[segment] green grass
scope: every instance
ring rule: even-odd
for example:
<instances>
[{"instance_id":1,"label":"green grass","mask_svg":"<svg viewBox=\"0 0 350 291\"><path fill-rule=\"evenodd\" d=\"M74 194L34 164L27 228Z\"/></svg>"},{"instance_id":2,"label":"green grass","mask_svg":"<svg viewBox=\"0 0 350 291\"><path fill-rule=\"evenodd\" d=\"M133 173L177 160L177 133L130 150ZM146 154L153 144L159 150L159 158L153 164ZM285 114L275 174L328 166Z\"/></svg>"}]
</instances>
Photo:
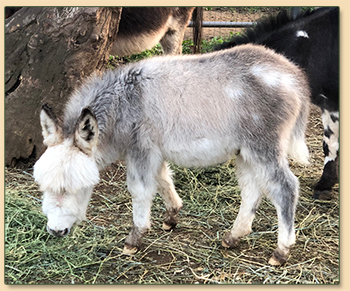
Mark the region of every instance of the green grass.
<instances>
[{"instance_id":1,"label":"green grass","mask_svg":"<svg viewBox=\"0 0 350 291\"><path fill-rule=\"evenodd\" d=\"M162 55L162 49L159 43L156 46L149 50L146 50L141 53L128 56L121 57L115 56L110 56L109 61L108 67L111 68L117 67L118 65L130 62L136 62L146 58L150 58L150 57ZM208 40L201 40L201 53L211 52L217 45L221 44L226 41L229 41L233 35L232 31L229 36L224 37L220 36L216 36ZM192 54L193 40L189 39L183 41L182 46L182 52L184 55L188 54Z\"/></svg>"},{"instance_id":2,"label":"green grass","mask_svg":"<svg viewBox=\"0 0 350 291\"><path fill-rule=\"evenodd\" d=\"M5 197L5 251L6 255L5 266L5 283L18 284L49 283L73 283L75 277L84 278L83 269L87 267L92 268L100 262L91 252L94 246L93 240L100 234L88 230L83 232L81 228L76 228L67 240L55 240L50 237L46 230L46 217L41 213L40 206L40 202L32 197L39 196L35 186L27 183L23 185L13 182L7 185L7 189ZM92 243L86 243L87 236ZM72 272L72 268L82 271ZM70 277L69 281L65 281L68 275ZM23 176L16 176L22 180ZM84 247L76 247L82 244L82 242Z\"/></svg>"},{"instance_id":3,"label":"green grass","mask_svg":"<svg viewBox=\"0 0 350 291\"><path fill-rule=\"evenodd\" d=\"M235 168L234 161L219 166L202 169L186 169L172 165L175 175L175 186L184 203L184 208L180 211L178 227L169 233L162 230L162 217L165 209L160 197L156 195L152 209L152 228L144 237L142 248L136 255L131 257L122 255L123 243L132 225L132 206L130 196L126 189L125 178L125 167L119 163L103 172L101 181L94 191L87 213L88 220L75 227L67 237L60 239L50 236L46 230L46 218L41 211L40 194L32 178L27 172L6 169L5 224L5 284L209 284L260 284L265 283L302 284L339 284L338 231L339 210L337 200L329 201L315 201L309 198L312 193L305 193L307 178L301 176L302 192L296 219L297 242L288 261L285 266L275 268L266 264L277 242L277 217L273 206L267 200L263 200L253 223L253 232L242 240L238 249L226 250L221 247L222 236L231 227L240 205L240 191L234 174Z\"/></svg>"}]
</instances>

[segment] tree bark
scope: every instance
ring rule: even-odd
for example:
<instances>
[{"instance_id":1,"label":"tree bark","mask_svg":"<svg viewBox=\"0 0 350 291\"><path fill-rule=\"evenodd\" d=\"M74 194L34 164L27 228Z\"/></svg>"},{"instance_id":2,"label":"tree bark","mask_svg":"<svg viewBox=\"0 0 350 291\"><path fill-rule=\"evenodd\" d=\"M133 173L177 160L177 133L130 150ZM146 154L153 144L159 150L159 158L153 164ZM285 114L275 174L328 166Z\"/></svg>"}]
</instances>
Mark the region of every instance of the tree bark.
<instances>
[{"instance_id":1,"label":"tree bark","mask_svg":"<svg viewBox=\"0 0 350 291\"><path fill-rule=\"evenodd\" d=\"M39 118L42 103L49 103L59 117L62 113L63 107L72 91L80 85L82 80L88 76L94 71L103 69L107 64L111 47L116 38L121 14L121 8L73 7L32 7L19 9L12 17L6 19L5 34L5 165L14 167L20 160L35 159L40 156L44 149Z\"/></svg>"}]
</instances>

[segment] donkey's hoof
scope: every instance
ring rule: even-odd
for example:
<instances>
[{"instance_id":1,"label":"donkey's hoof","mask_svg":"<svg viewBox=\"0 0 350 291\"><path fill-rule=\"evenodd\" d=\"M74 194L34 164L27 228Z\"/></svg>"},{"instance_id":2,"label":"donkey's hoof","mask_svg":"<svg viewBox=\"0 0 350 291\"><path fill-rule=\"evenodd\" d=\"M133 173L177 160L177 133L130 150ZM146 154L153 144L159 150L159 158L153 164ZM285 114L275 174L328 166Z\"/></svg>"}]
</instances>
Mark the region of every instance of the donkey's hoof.
<instances>
[{"instance_id":1,"label":"donkey's hoof","mask_svg":"<svg viewBox=\"0 0 350 291\"><path fill-rule=\"evenodd\" d=\"M123 250L123 254L127 255L131 255L129 256L136 254L138 250L138 248L137 247L133 247L128 245L125 245Z\"/></svg>"},{"instance_id":2,"label":"donkey's hoof","mask_svg":"<svg viewBox=\"0 0 350 291\"><path fill-rule=\"evenodd\" d=\"M177 215L179 211L179 209L174 210L176 209L171 208L166 211L163 224L163 229L167 231L168 231L175 228L177 224L178 220Z\"/></svg>"},{"instance_id":3,"label":"donkey's hoof","mask_svg":"<svg viewBox=\"0 0 350 291\"><path fill-rule=\"evenodd\" d=\"M332 194L332 191L330 190L314 190L313 196L312 197L313 199L324 200L330 200L334 198Z\"/></svg>"},{"instance_id":4,"label":"donkey's hoof","mask_svg":"<svg viewBox=\"0 0 350 291\"><path fill-rule=\"evenodd\" d=\"M165 231L169 231L175 228L176 226L176 224L169 224L165 222L163 222L163 226L162 226Z\"/></svg>"},{"instance_id":5,"label":"donkey's hoof","mask_svg":"<svg viewBox=\"0 0 350 291\"><path fill-rule=\"evenodd\" d=\"M272 256L269 261L268 263L273 266L277 266L281 265L281 261L280 263L277 259L276 261L276 258Z\"/></svg>"},{"instance_id":6,"label":"donkey's hoof","mask_svg":"<svg viewBox=\"0 0 350 291\"><path fill-rule=\"evenodd\" d=\"M276 251L274 251L274 252L268 263L273 266L278 266L282 265L287 262L287 257L284 255Z\"/></svg>"},{"instance_id":7,"label":"donkey's hoof","mask_svg":"<svg viewBox=\"0 0 350 291\"><path fill-rule=\"evenodd\" d=\"M223 239L222 241L222 246L226 248L230 248L230 247Z\"/></svg>"},{"instance_id":8,"label":"donkey's hoof","mask_svg":"<svg viewBox=\"0 0 350 291\"><path fill-rule=\"evenodd\" d=\"M222 246L226 248L233 248L238 246L239 244L239 239L232 237L230 232L227 232L222 240Z\"/></svg>"}]
</instances>

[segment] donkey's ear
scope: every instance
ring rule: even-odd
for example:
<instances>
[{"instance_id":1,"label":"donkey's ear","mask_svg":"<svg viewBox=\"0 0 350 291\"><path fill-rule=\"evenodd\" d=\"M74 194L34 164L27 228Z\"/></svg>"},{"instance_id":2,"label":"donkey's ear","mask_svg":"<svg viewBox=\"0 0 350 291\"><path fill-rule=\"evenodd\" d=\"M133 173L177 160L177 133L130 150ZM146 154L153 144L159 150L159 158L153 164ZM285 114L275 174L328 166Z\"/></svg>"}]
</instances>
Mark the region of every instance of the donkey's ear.
<instances>
[{"instance_id":1,"label":"donkey's ear","mask_svg":"<svg viewBox=\"0 0 350 291\"><path fill-rule=\"evenodd\" d=\"M99 131L97 121L95 116L91 109L88 107L83 109L79 118L76 125L75 134L75 144L84 152L89 155L93 152L97 145Z\"/></svg>"},{"instance_id":2,"label":"donkey's ear","mask_svg":"<svg viewBox=\"0 0 350 291\"><path fill-rule=\"evenodd\" d=\"M62 140L62 131L60 126L59 125L58 120L56 116L49 105L48 104L44 104L41 109L40 117L40 121L42 129L42 134L44 139L43 142L46 146L52 146L61 142Z\"/></svg>"}]
</instances>

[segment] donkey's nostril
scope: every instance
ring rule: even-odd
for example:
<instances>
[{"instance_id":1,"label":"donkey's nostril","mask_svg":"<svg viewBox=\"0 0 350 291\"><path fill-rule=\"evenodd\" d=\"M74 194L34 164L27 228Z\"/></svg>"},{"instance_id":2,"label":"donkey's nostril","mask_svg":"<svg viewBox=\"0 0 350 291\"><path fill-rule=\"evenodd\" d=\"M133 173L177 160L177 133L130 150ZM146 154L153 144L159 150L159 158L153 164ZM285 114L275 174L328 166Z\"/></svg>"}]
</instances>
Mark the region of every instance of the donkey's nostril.
<instances>
[{"instance_id":1,"label":"donkey's nostril","mask_svg":"<svg viewBox=\"0 0 350 291\"><path fill-rule=\"evenodd\" d=\"M66 236L69 232L69 230L70 229L66 228L63 230L55 230L48 228L48 232L54 236L57 237L62 237Z\"/></svg>"},{"instance_id":2,"label":"donkey's nostril","mask_svg":"<svg viewBox=\"0 0 350 291\"><path fill-rule=\"evenodd\" d=\"M68 228L65 228L65 229L61 231L62 235L62 236L66 236L69 232Z\"/></svg>"}]
</instances>

